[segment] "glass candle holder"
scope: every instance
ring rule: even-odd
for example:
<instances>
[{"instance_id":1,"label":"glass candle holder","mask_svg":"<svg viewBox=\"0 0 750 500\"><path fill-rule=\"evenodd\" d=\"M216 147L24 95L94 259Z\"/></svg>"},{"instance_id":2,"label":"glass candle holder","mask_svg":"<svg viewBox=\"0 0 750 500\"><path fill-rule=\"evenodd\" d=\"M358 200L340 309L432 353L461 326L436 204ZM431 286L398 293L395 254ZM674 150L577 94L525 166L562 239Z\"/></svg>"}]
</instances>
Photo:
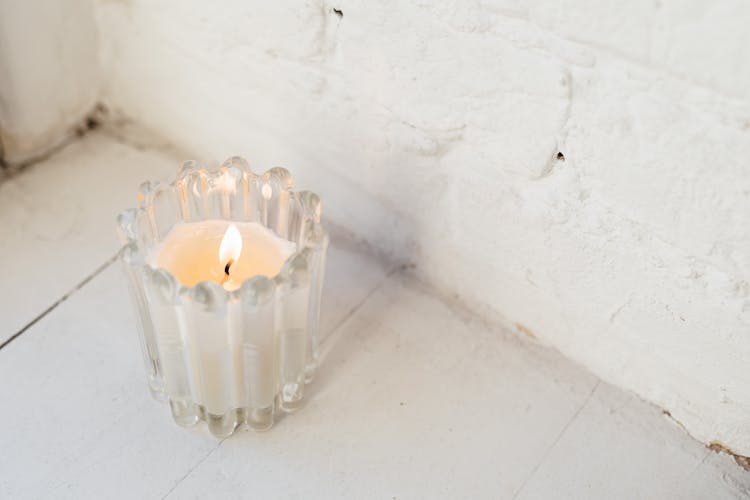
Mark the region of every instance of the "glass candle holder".
<instances>
[{"instance_id":1,"label":"glass candle holder","mask_svg":"<svg viewBox=\"0 0 750 500\"><path fill-rule=\"evenodd\" d=\"M139 207L121 212L116 222L123 247L120 254L137 317L137 326L150 392L158 400L168 402L174 421L186 427L204 420L213 435L224 438L244 424L255 430L270 429L278 411L289 412L301 407L306 383L311 382L318 360L319 314L328 237L320 222L321 204L317 195L309 191L292 191L292 177L286 169L275 167L260 175L254 174L245 160L236 156L225 161L217 171L209 171L194 162L185 162L172 184L144 182L138 194ZM177 225L216 223L254 223L268 229L294 249L274 276L254 275L230 290L212 279L185 285L170 270L155 265L155 256L170 233ZM192 251L189 240L177 249L184 254Z\"/></svg>"}]
</instances>

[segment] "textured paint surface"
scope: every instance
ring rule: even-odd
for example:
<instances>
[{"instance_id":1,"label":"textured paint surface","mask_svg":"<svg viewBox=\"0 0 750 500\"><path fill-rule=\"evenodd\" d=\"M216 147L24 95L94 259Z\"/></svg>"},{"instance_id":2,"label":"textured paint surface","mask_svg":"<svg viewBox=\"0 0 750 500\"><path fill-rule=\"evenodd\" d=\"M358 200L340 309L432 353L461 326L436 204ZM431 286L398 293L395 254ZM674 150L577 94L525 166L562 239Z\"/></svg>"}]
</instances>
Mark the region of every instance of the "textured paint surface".
<instances>
[{"instance_id":1,"label":"textured paint surface","mask_svg":"<svg viewBox=\"0 0 750 500\"><path fill-rule=\"evenodd\" d=\"M10 164L18 164L47 152L71 134L73 129L93 107L100 92L100 78L97 54L98 38L91 0L75 0L64 2L49 0L26 2L22 0L5 0L0 3L0 160Z\"/></svg>"},{"instance_id":2,"label":"textured paint surface","mask_svg":"<svg viewBox=\"0 0 750 500\"><path fill-rule=\"evenodd\" d=\"M218 10L210 2L98 2L96 15L103 33L102 60L108 63L106 96L111 105L207 160L245 154L260 170L279 163L292 168L301 185L314 187L326 201L326 215L388 255L414 261L421 276L486 315L521 323L524 330L593 370L598 375L663 406L696 437L705 442L717 441L750 456L750 227L747 222L750 211L750 65L748 59L750 5L740 1L697 3L638 1L628 5L570 0L556 3L499 1L377 2L351 1L233 2Z\"/></svg>"}]
</instances>

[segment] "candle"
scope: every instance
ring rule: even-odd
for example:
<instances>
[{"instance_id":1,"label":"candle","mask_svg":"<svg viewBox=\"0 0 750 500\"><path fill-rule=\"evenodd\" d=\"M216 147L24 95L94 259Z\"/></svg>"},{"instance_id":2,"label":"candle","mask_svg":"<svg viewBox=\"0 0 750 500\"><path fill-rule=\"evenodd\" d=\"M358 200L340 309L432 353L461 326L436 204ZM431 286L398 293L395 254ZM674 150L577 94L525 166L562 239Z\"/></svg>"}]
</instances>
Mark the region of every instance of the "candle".
<instances>
[{"instance_id":1,"label":"candle","mask_svg":"<svg viewBox=\"0 0 750 500\"><path fill-rule=\"evenodd\" d=\"M317 362L320 298L328 237L320 222L320 200L313 192L293 192L291 175L278 166L260 175L254 174L244 160L232 157L218 170L210 172L188 161L172 184L144 183L139 194L139 208L121 213L117 225L124 247L120 254L137 314L140 338L151 392L158 399L168 401L175 422L188 426L204 419L214 436L228 436L243 422L258 431L271 427L277 410L294 411L303 403L304 385L310 381Z\"/></svg>"},{"instance_id":2,"label":"candle","mask_svg":"<svg viewBox=\"0 0 750 500\"><path fill-rule=\"evenodd\" d=\"M195 402L204 407L209 416L220 418L230 409L249 408L268 411L273 405L277 382L273 359L274 355L273 328L261 328L244 319L242 302L235 297L228 301L225 312L217 311L208 314L200 308L187 308L182 316L183 328L189 337L187 345L195 346L189 354L191 392ZM296 251L296 244L279 237L272 231L256 222L232 222L224 220L209 220L197 222L178 222L155 249L149 259L152 267L165 269L184 286L192 287L202 282L215 282L230 292L238 290L244 281L255 276L274 277L279 273L284 263ZM167 364L164 368L166 372L172 368ZM173 378L169 372L164 374L169 379ZM163 358L170 358L165 351ZM165 341L159 344L169 346Z\"/></svg>"},{"instance_id":3,"label":"candle","mask_svg":"<svg viewBox=\"0 0 750 500\"><path fill-rule=\"evenodd\" d=\"M153 267L166 269L184 286L191 287L202 281L212 281L220 284L229 291L236 290L247 279L257 275L272 278L278 274L284 263L296 250L296 244L279 237L269 229L256 222L232 222L224 220L209 220L198 222L178 222L169 232L150 257L149 262Z\"/></svg>"}]
</instances>

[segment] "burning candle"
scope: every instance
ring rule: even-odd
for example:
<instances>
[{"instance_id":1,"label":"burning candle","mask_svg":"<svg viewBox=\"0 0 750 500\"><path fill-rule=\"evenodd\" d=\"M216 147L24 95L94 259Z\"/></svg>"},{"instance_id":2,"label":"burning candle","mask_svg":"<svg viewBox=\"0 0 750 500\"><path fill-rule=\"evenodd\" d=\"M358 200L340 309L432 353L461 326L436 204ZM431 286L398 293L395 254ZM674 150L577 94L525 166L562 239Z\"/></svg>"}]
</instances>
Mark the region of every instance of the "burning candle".
<instances>
[{"instance_id":1,"label":"burning candle","mask_svg":"<svg viewBox=\"0 0 750 500\"><path fill-rule=\"evenodd\" d=\"M151 392L159 399L168 399L175 421L186 426L205 419L213 435L227 436L242 422L259 431L271 427L276 409L291 411L299 407L316 363L320 296L328 237L320 224L320 201L314 193L291 191L291 177L285 169L275 168L261 175L254 174L244 160L231 157L218 172L209 172L189 162L170 185L145 183L139 196L140 208L123 212L117 220L124 247L121 255L140 322L141 343Z\"/></svg>"},{"instance_id":2,"label":"burning candle","mask_svg":"<svg viewBox=\"0 0 750 500\"><path fill-rule=\"evenodd\" d=\"M226 330L226 336L212 326L213 319L198 311L185 318L186 330L192 334L192 344L201 346L191 355L189 372L193 375L192 385L198 401L210 415L223 415L227 408L268 408L273 405L275 383L272 332L244 327L241 301L234 299L227 302L226 321L218 327ZM222 220L208 220L197 222L181 222L176 224L154 251L150 260L152 267L166 269L184 286L192 287L201 282L215 282L230 292L238 290L244 281L255 276L274 278L280 271L284 263L296 250L296 244L279 237L271 230L256 222L233 222ZM253 382L251 388L244 382L249 379Z\"/></svg>"},{"instance_id":3,"label":"burning candle","mask_svg":"<svg viewBox=\"0 0 750 500\"><path fill-rule=\"evenodd\" d=\"M279 237L271 230L256 222L234 222L222 220L209 220L197 222L180 222L175 225L153 252L149 261L153 267L167 269L183 286L190 287L202 281L211 281L220 284L228 291L235 291L247 279L257 275L272 278L278 274L284 263L296 250L296 244Z\"/></svg>"}]
</instances>

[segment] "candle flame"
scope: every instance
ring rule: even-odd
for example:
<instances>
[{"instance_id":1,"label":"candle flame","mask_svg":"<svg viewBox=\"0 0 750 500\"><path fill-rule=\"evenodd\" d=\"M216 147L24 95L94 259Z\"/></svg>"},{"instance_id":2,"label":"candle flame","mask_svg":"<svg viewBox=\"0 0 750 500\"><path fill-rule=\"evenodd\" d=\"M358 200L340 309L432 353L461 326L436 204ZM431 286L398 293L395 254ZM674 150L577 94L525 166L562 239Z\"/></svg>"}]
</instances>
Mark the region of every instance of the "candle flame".
<instances>
[{"instance_id":1,"label":"candle flame","mask_svg":"<svg viewBox=\"0 0 750 500\"><path fill-rule=\"evenodd\" d=\"M227 275L230 266L239 258L242 248L242 238L240 232L234 224L230 224L226 231L219 248L219 260Z\"/></svg>"}]
</instances>

